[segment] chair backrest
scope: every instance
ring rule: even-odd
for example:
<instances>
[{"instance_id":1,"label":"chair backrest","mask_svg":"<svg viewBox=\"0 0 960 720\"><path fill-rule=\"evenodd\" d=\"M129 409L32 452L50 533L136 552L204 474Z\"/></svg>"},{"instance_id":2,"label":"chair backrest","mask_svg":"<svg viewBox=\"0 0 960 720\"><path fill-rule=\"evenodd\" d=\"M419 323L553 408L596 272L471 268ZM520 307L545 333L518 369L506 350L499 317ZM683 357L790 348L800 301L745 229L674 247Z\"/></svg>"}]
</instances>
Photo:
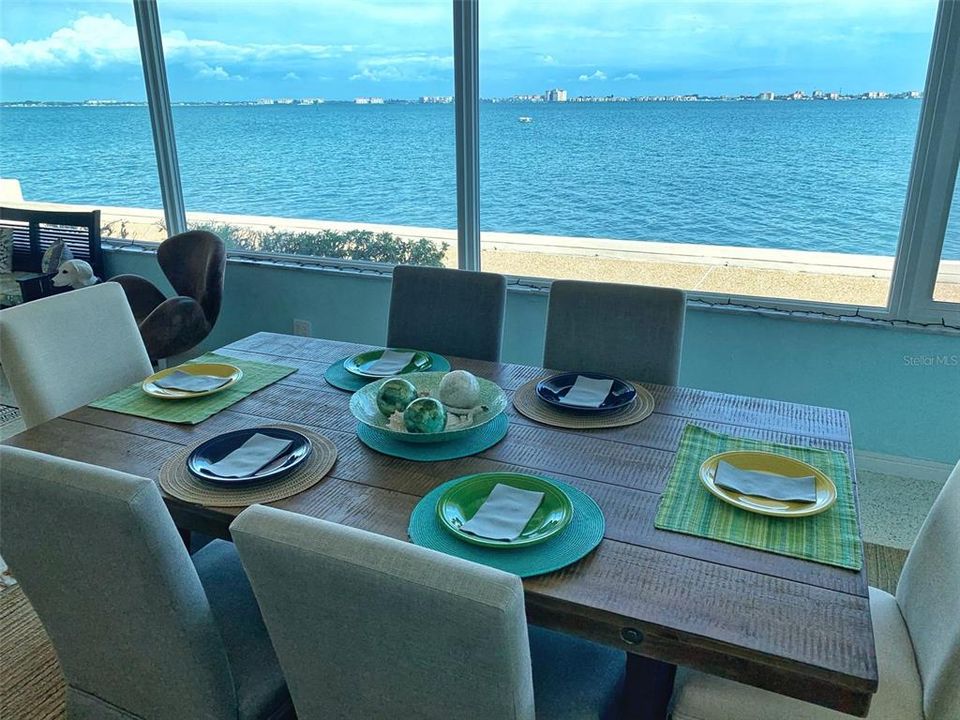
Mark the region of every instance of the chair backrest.
<instances>
[{"instance_id":1,"label":"chair backrest","mask_svg":"<svg viewBox=\"0 0 960 720\"><path fill-rule=\"evenodd\" d=\"M252 585L289 686L298 718L392 718L502 720L534 717L532 680L522 584L515 576L400 541L273 508L252 505L231 524L231 532Z\"/></svg>"},{"instance_id":2,"label":"chair backrest","mask_svg":"<svg viewBox=\"0 0 960 720\"><path fill-rule=\"evenodd\" d=\"M908 556L898 584L896 598L910 634L923 686L924 715L927 720L943 720L960 718L960 462L958 462L930 511Z\"/></svg>"},{"instance_id":3,"label":"chair backrest","mask_svg":"<svg viewBox=\"0 0 960 720\"><path fill-rule=\"evenodd\" d=\"M122 289L117 283L106 283L54 296L0 311L0 360L28 428L72 410L146 377L153 371L137 325Z\"/></svg>"},{"instance_id":4,"label":"chair backrest","mask_svg":"<svg viewBox=\"0 0 960 720\"><path fill-rule=\"evenodd\" d=\"M418 349L488 361L499 361L501 345L507 281L499 274L414 266L398 266L394 268L387 340L388 347Z\"/></svg>"},{"instance_id":5,"label":"chair backrest","mask_svg":"<svg viewBox=\"0 0 960 720\"><path fill-rule=\"evenodd\" d=\"M685 314L685 293L676 289L610 283L558 280L552 283L549 300L543 366L554 370L597 372L630 379L674 386L678 381Z\"/></svg>"},{"instance_id":6,"label":"chair backrest","mask_svg":"<svg viewBox=\"0 0 960 720\"><path fill-rule=\"evenodd\" d=\"M177 294L192 298L199 303L210 326L214 325L220 311L223 293L226 261L225 243L215 234L200 229L175 235L162 242L157 250L158 262Z\"/></svg>"},{"instance_id":7,"label":"chair backrest","mask_svg":"<svg viewBox=\"0 0 960 720\"><path fill-rule=\"evenodd\" d=\"M11 228L13 232L13 270L40 273L43 253L54 243L62 240L70 249L74 259L83 260L89 263L97 277L104 277L101 241L100 211L63 211L41 210L26 208L0 207L0 228Z\"/></svg>"},{"instance_id":8,"label":"chair backrest","mask_svg":"<svg viewBox=\"0 0 960 720\"><path fill-rule=\"evenodd\" d=\"M237 702L225 649L200 580L153 481L119 472L3 445L0 452L4 480L0 484L0 551L50 635L68 684L68 710L76 708L78 717L118 717L115 707L139 718L236 718Z\"/></svg>"}]
</instances>

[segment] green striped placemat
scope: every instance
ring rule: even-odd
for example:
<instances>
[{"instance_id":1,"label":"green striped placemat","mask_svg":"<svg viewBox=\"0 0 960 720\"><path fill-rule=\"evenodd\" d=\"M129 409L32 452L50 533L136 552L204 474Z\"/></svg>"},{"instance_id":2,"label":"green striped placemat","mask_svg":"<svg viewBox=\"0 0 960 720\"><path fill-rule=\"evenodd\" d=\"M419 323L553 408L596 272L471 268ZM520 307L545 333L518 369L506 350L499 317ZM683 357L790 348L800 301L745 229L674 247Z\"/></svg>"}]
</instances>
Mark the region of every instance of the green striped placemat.
<instances>
[{"instance_id":1,"label":"green striped placemat","mask_svg":"<svg viewBox=\"0 0 960 720\"><path fill-rule=\"evenodd\" d=\"M718 434L688 423L683 433L674 466L661 498L655 521L656 528L708 538L859 571L862 566L862 548L857 519L850 469L846 455L842 452L764 442ZM838 497L834 505L822 514L803 518L778 518L751 513L725 503L708 492L699 480L699 469L704 460L715 454L731 450L766 451L791 457L809 464L825 473L836 484Z\"/></svg>"},{"instance_id":2,"label":"green striped placemat","mask_svg":"<svg viewBox=\"0 0 960 720\"><path fill-rule=\"evenodd\" d=\"M228 363L241 369L244 375L236 384L227 389L209 396L183 400L163 400L151 397L143 392L140 383L136 383L90 404L91 407L173 423L197 424L255 392L295 372L295 368L240 359L214 353L208 353L187 363Z\"/></svg>"}]
</instances>

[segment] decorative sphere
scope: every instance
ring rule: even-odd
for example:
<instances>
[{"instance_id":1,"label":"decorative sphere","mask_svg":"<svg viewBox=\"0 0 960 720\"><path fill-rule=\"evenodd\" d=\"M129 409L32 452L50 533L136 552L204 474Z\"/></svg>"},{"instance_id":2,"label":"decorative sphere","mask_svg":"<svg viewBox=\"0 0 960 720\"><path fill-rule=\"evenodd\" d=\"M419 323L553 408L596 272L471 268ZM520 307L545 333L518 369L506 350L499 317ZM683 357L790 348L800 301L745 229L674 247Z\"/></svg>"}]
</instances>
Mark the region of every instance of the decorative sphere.
<instances>
[{"instance_id":1,"label":"decorative sphere","mask_svg":"<svg viewBox=\"0 0 960 720\"><path fill-rule=\"evenodd\" d=\"M478 380L472 373L462 370L456 370L446 374L441 380L438 391L439 401L448 406L463 409L472 408L478 405L480 400L480 388Z\"/></svg>"},{"instance_id":2,"label":"decorative sphere","mask_svg":"<svg viewBox=\"0 0 960 720\"><path fill-rule=\"evenodd\" d=\"M400 378L395 378L387 381L380 388L377 394L376 403L380 412L387 417L398 411L403 412L411 402L417 399L417 391L414 385L406 379Z\"/></svg>"},{"instance_id":3,"label":"decorative sphere","mask_svg":"<svg viewBox=\"0 0 960 720\"><path fill-rule=\"evenodd\" d=\"M434 433L444 431L446 424L446 410L441 402L435 398L423 397L415 400L409 404L403 412L404 424L409 433Z\"/></svg>"}]
</instances>

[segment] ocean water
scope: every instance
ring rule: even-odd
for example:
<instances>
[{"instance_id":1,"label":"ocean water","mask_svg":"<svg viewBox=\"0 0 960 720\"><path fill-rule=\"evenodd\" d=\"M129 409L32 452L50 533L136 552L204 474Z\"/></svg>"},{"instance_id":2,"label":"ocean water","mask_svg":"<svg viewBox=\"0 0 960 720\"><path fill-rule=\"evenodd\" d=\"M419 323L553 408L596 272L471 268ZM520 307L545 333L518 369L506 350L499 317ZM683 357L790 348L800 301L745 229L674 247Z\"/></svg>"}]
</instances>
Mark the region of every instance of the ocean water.
<instances>
[{"instance_id":1,"label":"ocean water","mask_svg":"<svg viewBox=\"0 0 960 720\"><path fill-rule=\"evenodd\" d=\"M919 100L827 102L483 105L481 109L481 224L483 230L890 255L895 252L920 107ZM453 228L456 224L453 106L328 104L319 106L174 107L174 115L184 194L188 210ZM20 179L25 199L159 208L160 202L149 122L145 107L0 108L0 175ZM945 242L944 257L960 258L960 217L955 217ZM520 115L532 116L533 123L519 123Z\"/></svg>"}]
</instances>

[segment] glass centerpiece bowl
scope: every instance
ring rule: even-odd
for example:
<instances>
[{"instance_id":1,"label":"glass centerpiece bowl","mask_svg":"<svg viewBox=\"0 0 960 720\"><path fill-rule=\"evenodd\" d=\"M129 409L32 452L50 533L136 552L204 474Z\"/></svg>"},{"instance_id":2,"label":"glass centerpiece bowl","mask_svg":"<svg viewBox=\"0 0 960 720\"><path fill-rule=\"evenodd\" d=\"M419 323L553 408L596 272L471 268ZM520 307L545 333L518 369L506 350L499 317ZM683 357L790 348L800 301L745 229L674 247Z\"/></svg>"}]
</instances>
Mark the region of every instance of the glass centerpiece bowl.
<instances>
[{"instance_id":1,"label":"glass centerpiece bowl","mask_svg":"<svg viewBox=\"0 0 960 720\"><path fill-rule=\"evenodd\" d=\"M474 408L467 409L447 407L447 422L445 430L433 433L409 432L398 422L392 423L389 417L380 412L377 403L377 398L380 387L394 378L386 378L371 383L358 390L352 395L349 406L352 414L358 421L399 441L415 443L434 443L455 440L487 424L503 412L507 405L506 395L500 387L491 381L478 377L480 395L479 404ZM447 372L404 373L403 378L415 386L419 395L438 398L440 382Z\"/></svg>"}]
</instances>

